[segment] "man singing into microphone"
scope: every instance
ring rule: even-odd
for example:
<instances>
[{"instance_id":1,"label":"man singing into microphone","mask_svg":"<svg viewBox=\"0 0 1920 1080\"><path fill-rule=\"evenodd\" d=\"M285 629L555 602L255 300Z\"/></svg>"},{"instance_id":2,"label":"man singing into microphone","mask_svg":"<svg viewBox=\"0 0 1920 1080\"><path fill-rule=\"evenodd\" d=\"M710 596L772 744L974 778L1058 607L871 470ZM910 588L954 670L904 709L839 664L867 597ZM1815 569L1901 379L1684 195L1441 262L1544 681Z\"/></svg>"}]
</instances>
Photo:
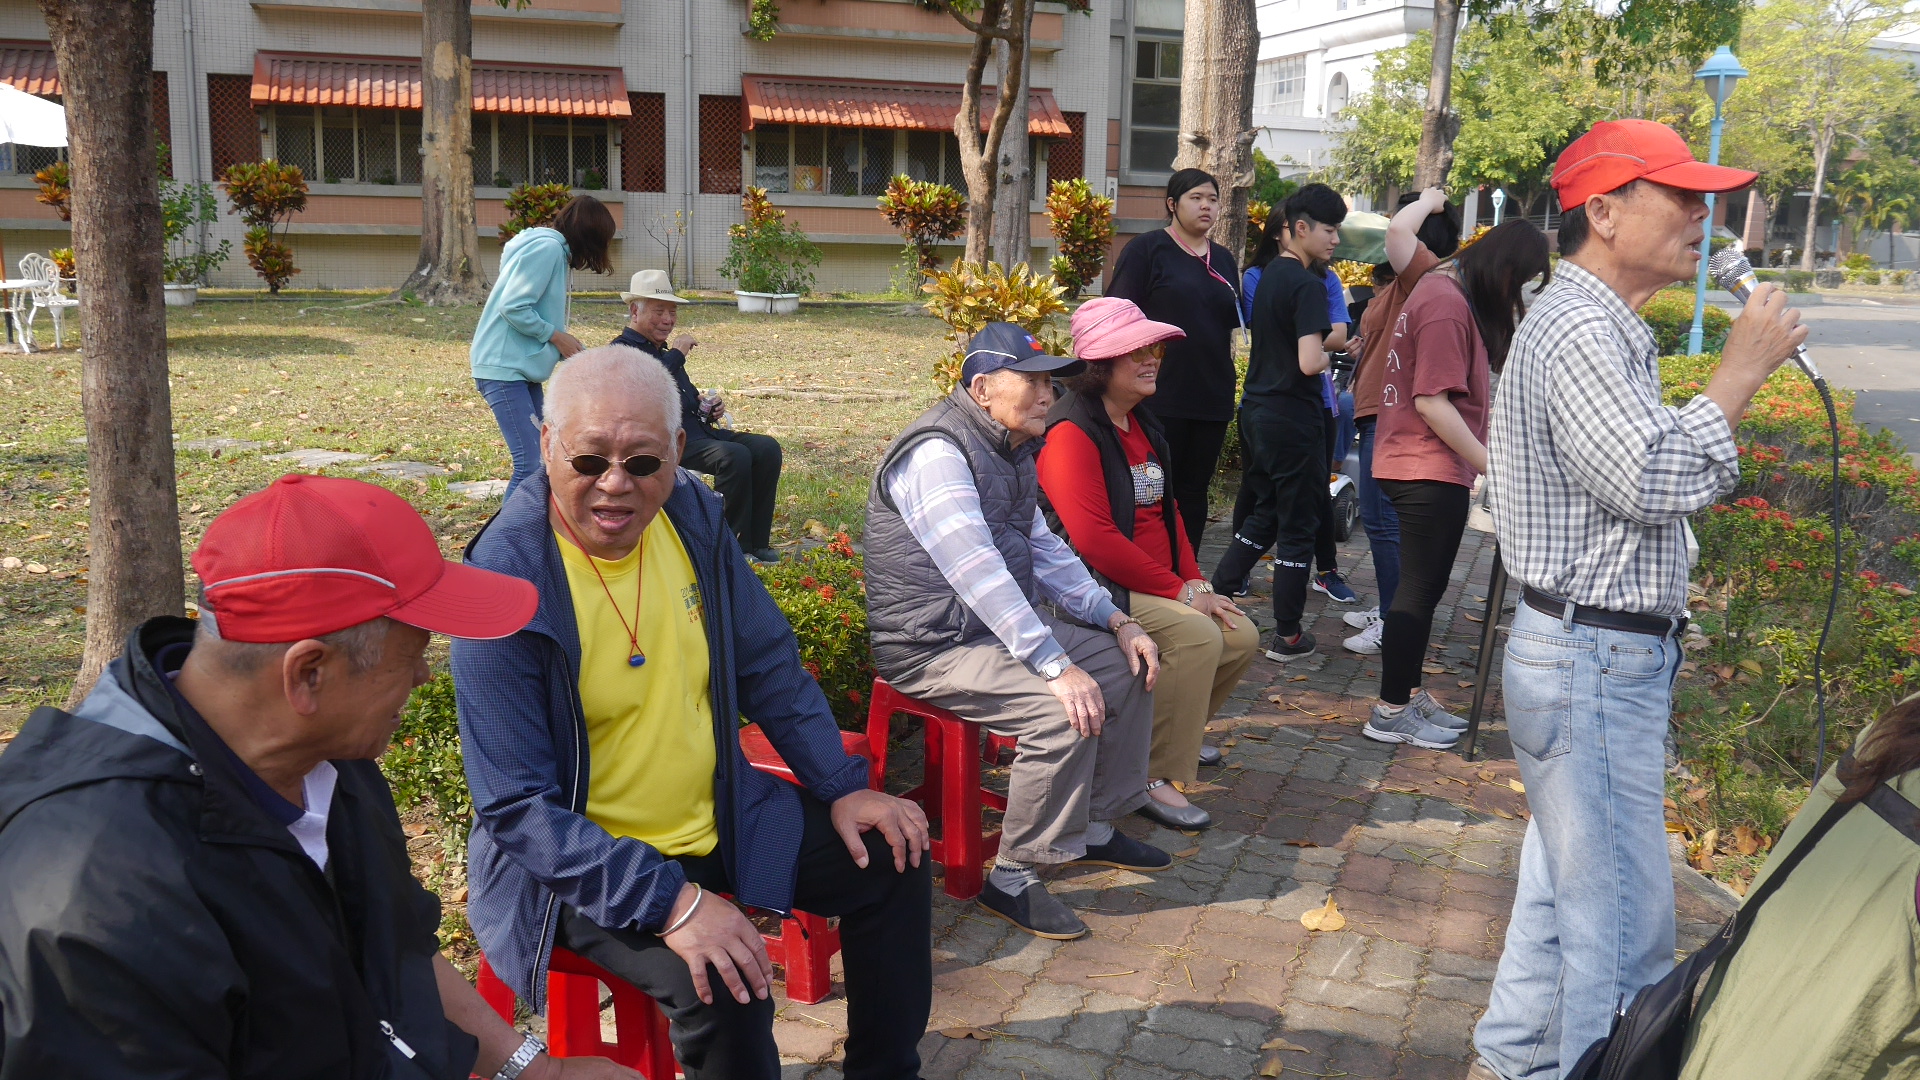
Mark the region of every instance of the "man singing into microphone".
<instances>
[{"instance_id":1,"label":"man singing into microphone","mask_svg":"<svg viewBox=\"0 0 1920 1080\"><path fill-rule=\"evenodd\" d=\"M1686 613L1688 574L1697 552L1686 518L1731 490L1739 477L1733 431L1759 387L1807 335L1781 291L1763 283L1731 330L1718 367L1703 393L1682 406L1663 406L1654 334L1635 311L1664 286L1695 277L1708 212L1702 193L1735 191L1754 182L1756 173L1698 163L1679 134L1653 121L1625 120L1599 123L1561 154L1551 176L1564 214L1557 241L1563 260L1519 327L1492 410L1489 477L1501 557L1523 590L1506 650L1503 679L1508 726L1533 815L1523 846L1515 904L1488 1009L1476 1030L1478 1080L1556 1080L1610 1029L1613 1011L1672 968L1675 943L1674 896L1663 821L1664 744Z\"/></svg>"}]
</instances>

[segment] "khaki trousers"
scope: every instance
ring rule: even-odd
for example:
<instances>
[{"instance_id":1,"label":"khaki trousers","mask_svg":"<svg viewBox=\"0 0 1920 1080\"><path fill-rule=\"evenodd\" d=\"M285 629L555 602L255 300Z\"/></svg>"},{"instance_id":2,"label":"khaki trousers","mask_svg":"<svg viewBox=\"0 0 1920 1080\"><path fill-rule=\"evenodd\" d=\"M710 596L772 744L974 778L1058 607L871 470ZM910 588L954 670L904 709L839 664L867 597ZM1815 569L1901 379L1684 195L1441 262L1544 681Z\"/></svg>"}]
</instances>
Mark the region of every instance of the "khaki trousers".
<instances>
[{"instance_id":1,"label":"khaki trousers","mask_svg":"<svg viewBox=\"0 0 1920 1080\"><path fill-rule=\"evenodd\" d=\"M1207 721L1220 709L1259 650L1259 633L1250 616L1234 616L1235 628L1228 630L1213 618L1171 599L1133 591L1130 595L1130 611L1160 648L1161 669L1153 693L1153 720L1148 776L1191 784L1197 780L1198 759Z\"/></svg>"},{"instance_id":2,"label":"khaki trousers","mask_svg":"<svg viewBox=\"0 0 1920 1080\"><path fill-rule=\"evenodd\" d=\"M995 639L947 650L916 671L889 681L898 691L981 724L991 732L1018 739L1000 848L1009 859L1030 863L1063 863L1085 855L1088 821L1114 821L1144 804L1148 748L1153 726L1153 705L1141 675L1133 675L1114 635L1057 619L1043 611L1040 615L1075 664L1092 676L1100 687L1108 712L1100 736L1083 737L1074 731L1063 707L1044 681Z\"/></svg>"}]
</instances>

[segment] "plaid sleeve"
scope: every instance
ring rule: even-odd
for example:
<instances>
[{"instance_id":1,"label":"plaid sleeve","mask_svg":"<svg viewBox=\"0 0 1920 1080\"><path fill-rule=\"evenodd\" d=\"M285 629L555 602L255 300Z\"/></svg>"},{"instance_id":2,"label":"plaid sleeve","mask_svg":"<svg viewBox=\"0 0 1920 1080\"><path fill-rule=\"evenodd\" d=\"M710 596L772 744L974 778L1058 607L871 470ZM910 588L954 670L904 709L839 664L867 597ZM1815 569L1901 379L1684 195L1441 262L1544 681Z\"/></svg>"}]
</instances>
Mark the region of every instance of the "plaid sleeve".
<instances>
[{"instance_id":1,"label":"plaid sleeve","mask_svg":"<svg viewBox=\"0 0 1920 1080\"><path fill-rule=\"evenodd\" d=\"M1610 514L1643 526L1667 525L1701 509L1732 488L1739 476L1735 446L1724 415L1715 402L1702 395L1681 408L1661 405L1656 383L1634 377L1635 360L1603 333L1584 332L1563 338L1552 367L1546 405L1565 470Z\"/></svg>"}]
</instances>

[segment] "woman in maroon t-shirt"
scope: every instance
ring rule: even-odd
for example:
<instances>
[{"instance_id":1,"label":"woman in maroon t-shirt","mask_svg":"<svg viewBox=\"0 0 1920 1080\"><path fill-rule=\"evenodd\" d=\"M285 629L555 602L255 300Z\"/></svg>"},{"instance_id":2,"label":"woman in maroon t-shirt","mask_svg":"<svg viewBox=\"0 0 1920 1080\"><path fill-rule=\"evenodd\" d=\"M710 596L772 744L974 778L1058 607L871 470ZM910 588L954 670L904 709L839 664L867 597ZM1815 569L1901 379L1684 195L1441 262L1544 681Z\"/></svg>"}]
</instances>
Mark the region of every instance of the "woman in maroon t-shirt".
<instances>
[{"instance_id":1,"label":"woman in maroon t-shirt","mask_svg":"<svg viewBox=\"0 0 1920 1080\"><path fill-rule=\"evenodd\" d=\"M1456 742L1466 723L1419 688L1423 658L1431 633L1433 613L1445 590L1463 532L1475 478L1486 471L1490 375L1502 366L1522 305L1522 287L1550 270L1546 235L1524 218L1500 226L1421 279L1394 322L1384 360L1372 473L1398 516L1401 536L1399 588L1383 618L1380 699L1363 731L1370 739L1443 749Z\"/></svg>"},{"instance_id":2,"label":"woman in maroon t-shirt","mask_svg":"<svg viewBox=\"0 0 1920 1080\"><path fill-rule=\"evenodd\" d=\"M1071 320L1076 355L1090 364L1048 414L1048 438L1036 464L1052 527L1065 537L1119 606L1137 620L1161 649L1148 772L1148 801L1137 813L1168 827L1189 830L1210 826L1210 814L1189 802L1175 784L1191 785L1204 758L1218 764L1219 753L1203 746L1205 724L1227 699L1258 650L1259 634L1251 618L1203 579L1169 485L1169 446L1153 413L1138 406L1156 392L1165 343L1183 336L1180 327L1148 320L1131 300L1102 296L1079 307Z\"/></svg>"}]
</instances>

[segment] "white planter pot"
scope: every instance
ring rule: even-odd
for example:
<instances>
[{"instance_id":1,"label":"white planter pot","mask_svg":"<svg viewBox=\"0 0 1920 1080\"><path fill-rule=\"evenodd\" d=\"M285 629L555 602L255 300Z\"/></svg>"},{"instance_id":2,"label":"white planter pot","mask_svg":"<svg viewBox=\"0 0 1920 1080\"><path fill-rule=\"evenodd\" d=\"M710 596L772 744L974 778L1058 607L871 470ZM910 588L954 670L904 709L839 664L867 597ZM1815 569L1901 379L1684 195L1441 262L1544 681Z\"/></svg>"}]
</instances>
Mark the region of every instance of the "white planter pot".
<instances>
[{"instance_id":1,"label":"white planter pot","mask_svg":"<svg viewBox=\"0 0 1920 1080\"><path fill-rule=\"evenodd\" d=\"M801 294L789 293L765 293L741 291L735 290L739 312L747 313L791 314L797 311Z\"/></svg>"},{"instance_id":2,"label":"white planter pot","mask_svg":"<svg viewBox=\"0 0 1920 1080\"><path fill-rule=\"evenodd\" d=\"M164 284L164 302L167 307L190 307L196 305L198 284L186 285Z\"/></svg>"}]
</instances>

